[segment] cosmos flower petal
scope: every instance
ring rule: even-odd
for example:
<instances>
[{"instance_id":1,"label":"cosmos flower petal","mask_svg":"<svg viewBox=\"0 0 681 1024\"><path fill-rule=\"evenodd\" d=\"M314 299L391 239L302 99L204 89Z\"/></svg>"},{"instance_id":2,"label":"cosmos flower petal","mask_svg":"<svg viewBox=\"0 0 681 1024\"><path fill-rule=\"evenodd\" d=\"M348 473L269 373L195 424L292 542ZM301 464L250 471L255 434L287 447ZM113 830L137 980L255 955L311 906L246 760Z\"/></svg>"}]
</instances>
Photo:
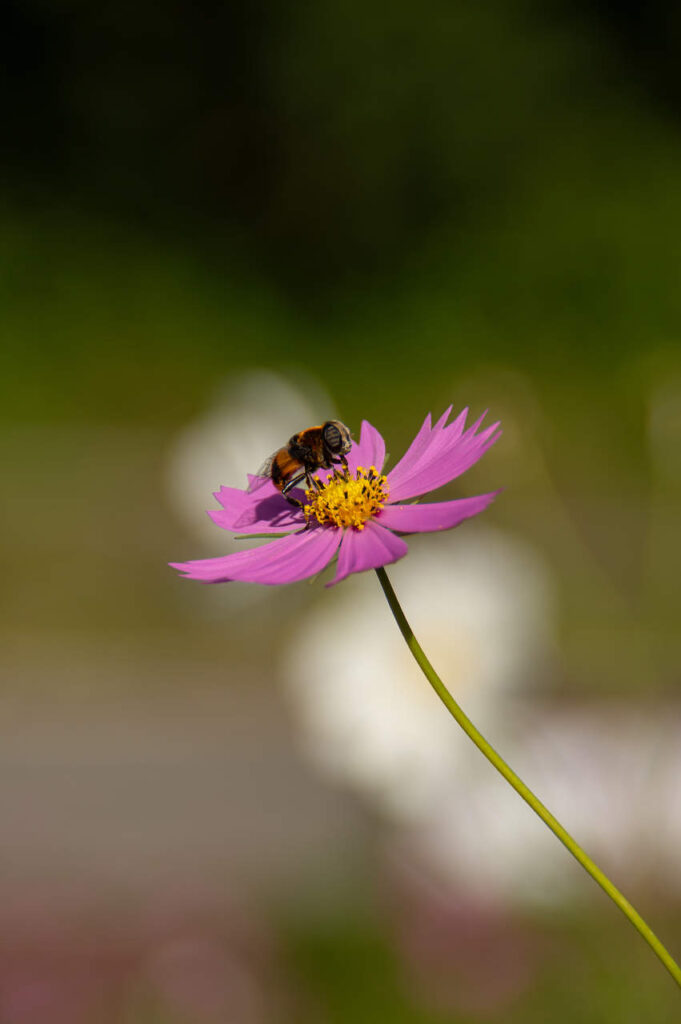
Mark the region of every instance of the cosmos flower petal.
<instances>
[{"instance_id":1,"label":"cosmos flower petal","mask_svg":"<svg viewBox=\"0 0 681 1024\"><path fill-rule=\"evenodd\" d=\"M376 521L389 529L405 533L431 532L449 529L484 510L500 492L496 491L474 497L435 503L407 505L388 505L379 514Z\"/></svg>"},{"instance_id":2,"label":"cosmos flower petal","mask_svg":"<svg viewBox=\"0 0 681 1024\"><path fill-rule=\"evenodd\" d=\"M445 431L445 424L452 407L450 406L434 426L431 426L431 418L429 414L412 444L403 457L393 469L390 474L391 487L393 492L407 481L425 465L434 461L449 447L461 437L468 410L464 409Z\"/></svg>"},{"instance_id":3,"label":"cosmos flower petal","mask_svg":"<svg viewBox=\"0 0 681 1024\"><path fill-rule=\"evenodd\" d=\"M433 428L434 433L435 432L443 429L451 413L453 408L451 403L437 422Z\"/></svg>"},{"instance_id":4,"label":"cosmos flower petal","mask_svg":"<svg viewBox=\"0 0 681 1024\"><path fill-rule=\"evenodd\" d=\"M452 409L450 405L443 415L432 428L431 424L431 415L428 415L414 441L403 457L391 472L395 481L399 482L399 478L408 476L427 453L429 457L436 457L437 451L437 439L444 429L448 417ZM468 411L466 407L447 428L447 443L450 444L462 434Z\"/></svg>"},{"instance_id":5,"label":"cosmos flower petal","mask_svg":"<svg viewBox=\"0 0 681 1024\"><path fill-rule=\"evenodd\" d=\"M339 552L336 576L330 585L337 583L352 573L359 572L389 564L398 560L406 555L408 548L406 542L372 520L368 520L363 530L348 529L344 531Z\"/></svg>"},{"instance_id":6,"label":"cosmos flower petal","mask_svg":"<svg viewBox=\"0 0 681 1024\"><path fill-rule=\"evenodd\" d=\"M221 528L237 533L280 533L300 529L305 523L302 510L291 505L272 484L268 483L253 491L244 491L236 488L222 487L214 496L224 508L209 511L208 515Z\"/></svg>"},{"instance_id":7,"label":"cosmos flower petal","mask_svg":"<svg viewBox=\"0 0 681 1024\"><path fill-rule=\"evenodd\" d=\"M426 442L417 456L406 463L403 459L388 475L388 484L391 501L400 502L438 488L459 476L474 464L501 435L496 423L477 434L482 418L463 433L464 413L446 427L441 426L442 420L432 429Z\"/></svg>"},{"instance_id":8,"label":"cosmos flower petal","mask_svg":"<svg viewBox=\"0 0 681 1024\"><path fill-rule=\"evenodd\" d=\"M398 479L401 474L407 475L421 456L428 444L431 432L431 414L429 413L426 417L416 436L402 458L392 470L390 475Z\"/></svg>"},{"instance_id":9,"label":"cosmos flower petal","mask_svg":"<svg viewBox=\"0 0 681 1024\"><path fill-rule=\"evenodd\" d=\"M498 433L490 436L488 440L470 447L466 450L452 453L448 459L443 458L441 463L425 467L412 480L401 486L398 493L391 491L391 497L401 500L419 496L427 492L443 486L459 476L477 462L500 435Z\"/></svg>"},{"instance_id":10,"label":"cosmos flower petal","mask_svg":"<svg viewBox=\"0 0 681 1024\"><path fill-rule=\"evenodd\" d=\"M373 465L380 474L385 460L385 443L380 433L367 420L362 421L360 438L359 442L354 443L348 457L349 470L352 474L356 473L358 465L368 469Z\"/></svg>"},{"instance_id":11,"label":"cosmos flower petal","mask_svg":"<svg viewBox=\"0 0 681 1024\"><path fill-rule=\"evenodd\" d=\"M341 531L313 528L275 540L264 545L221 557L180 563L169 563L175 568L184 573L185 577L207 583L217 583L237 580L268 585L276 585L295 582L314 575L326 566L334 555L341 541Z\"/></svg>"}]
</instances>

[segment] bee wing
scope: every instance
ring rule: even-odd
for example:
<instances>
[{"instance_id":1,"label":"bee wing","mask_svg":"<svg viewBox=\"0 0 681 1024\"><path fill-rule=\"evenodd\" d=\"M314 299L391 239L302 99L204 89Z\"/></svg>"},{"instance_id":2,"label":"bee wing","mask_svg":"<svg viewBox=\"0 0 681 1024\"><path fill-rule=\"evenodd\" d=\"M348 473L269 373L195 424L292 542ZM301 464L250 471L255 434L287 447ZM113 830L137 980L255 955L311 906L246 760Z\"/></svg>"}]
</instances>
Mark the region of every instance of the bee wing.
<instances>
[{"instance_id":1,"label":"bee wing","mask_svg":"<svg viewBox=\"0 0 681 1024\"><path fill-rule=\"evenodd\" d=\"M250 493L259 489L271 480L271 472L273 463L277 452L275 452L263 463L255 475L249 477L249 485L247 489Z\"/></svg>"}]
</instances>

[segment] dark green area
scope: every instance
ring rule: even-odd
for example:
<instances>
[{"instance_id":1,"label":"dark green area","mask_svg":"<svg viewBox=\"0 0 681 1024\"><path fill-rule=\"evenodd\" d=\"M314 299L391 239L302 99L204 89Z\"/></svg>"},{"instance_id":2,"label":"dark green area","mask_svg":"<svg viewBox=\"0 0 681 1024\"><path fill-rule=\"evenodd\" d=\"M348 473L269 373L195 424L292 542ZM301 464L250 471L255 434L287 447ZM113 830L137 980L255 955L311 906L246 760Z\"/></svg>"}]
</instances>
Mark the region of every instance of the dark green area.
<instances>
[{"instance_id":1,"label":"dark green area","mask_svg":"<svg viewBox=\"0 0 681 1024\"><path fill-rule=\"evenodd\" d=\"M290 921L281 932L287 961L302 995L295 1019L307 1023L334 1024L351 1021L361 1024L382 1020L405 1024L467 1024L479 1020L503 1021L507 1024L545 1024L547 1018L559 1024L632 1024L637 1020L672 1021L677 1014L678 990L647 950L619 921L597 913L531 919L509 918L518 935L533 934L533 965L520 992L495 1007L477 1011L466 1007L467 986L465 976L460 979L459 989L450 981L462 972L453 952L450 978L433 975L428 996L414 981L413 970L401 960L385 920L359 911L343 919ZM667 932L679 936L678 922L668 922ZM513 946L496 951L499 957L513 956ZM450 1005L442 1004L443 992L449 992ZM492 957L487 961L493 976L494 966Z\"/></svg>"},{"instance_id":2,"label":"dark green area","mask_svg":"<svg viewBox=\"0 0 681 1024\"><path fill-rule=\"evenodd\" d=\"M56 5L27 0L9 5L0 293L4 358L1 405L5 418L79 418L177 422L202 405L213 381L244 365L309 366L327 380L350 419L376 407L436 405L451 393L451 379L491 360L528 373L553 406L607 404L628 430L640 417L639 364L651 346L662 353L676 346L681 317L677 272L681 217L681 149L671 84L662 100L658 82L672 79L672 55L660 48L658 78L651 78L649 54L628 51L632 11L601 13L568 4L507 3L392 5L389 11L361 3L189 5ZM659 4L637 20L644 39L665 39L666 9Z\"/></svg>"}]
</instances>

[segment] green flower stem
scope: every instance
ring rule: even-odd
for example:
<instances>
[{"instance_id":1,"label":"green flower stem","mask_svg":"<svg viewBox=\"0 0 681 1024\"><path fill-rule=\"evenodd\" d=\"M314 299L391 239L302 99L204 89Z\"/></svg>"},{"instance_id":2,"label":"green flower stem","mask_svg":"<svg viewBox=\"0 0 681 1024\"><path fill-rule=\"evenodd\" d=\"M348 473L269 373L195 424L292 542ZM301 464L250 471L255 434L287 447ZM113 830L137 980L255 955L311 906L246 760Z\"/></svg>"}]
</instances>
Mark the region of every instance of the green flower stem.
<instances>
[{"instance_id":1,"label":"green flower stem","mask_svg":"<svg viewBox=\"0 0 681 1024\"><path fill-rule=\"evenodd\" d=\"M658 938L631 904L591 859L558 821L480 733L453 698L433 668L414 635L401 607L384 568L378 568L376 572L393 615L410 651L432 687L449 712L480 751L534 811L626 916L660 960L681 988L681 969Z\"/></svg>"}]
</instances>

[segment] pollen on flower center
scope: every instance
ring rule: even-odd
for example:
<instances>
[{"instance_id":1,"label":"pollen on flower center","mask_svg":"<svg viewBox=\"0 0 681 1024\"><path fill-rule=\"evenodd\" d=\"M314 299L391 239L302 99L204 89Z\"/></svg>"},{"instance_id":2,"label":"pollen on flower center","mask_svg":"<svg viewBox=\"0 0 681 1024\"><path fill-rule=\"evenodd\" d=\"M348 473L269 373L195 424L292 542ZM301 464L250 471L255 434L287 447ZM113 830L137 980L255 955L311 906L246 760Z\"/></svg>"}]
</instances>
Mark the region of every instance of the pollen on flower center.
<instances>
[{"instance_id":1,"label":"pollen on flower center","mask_svg":"<svg viewBox=\"0 0 681 1024\"><path fill-rule=\"evenodd\" d=\"M383 507L388 498L387 478L379 473L372 465L367 472L362 466L357 468L356 476L351 476L347 470L343 472L336 471L324 485L317 477L314 481L317 486L306 491L306 502L303 509L307 523L314 518L321 524L327 524L343 528L354 527L362 531L367 520L376 515Z\"/></svg>"}]
</instances>

